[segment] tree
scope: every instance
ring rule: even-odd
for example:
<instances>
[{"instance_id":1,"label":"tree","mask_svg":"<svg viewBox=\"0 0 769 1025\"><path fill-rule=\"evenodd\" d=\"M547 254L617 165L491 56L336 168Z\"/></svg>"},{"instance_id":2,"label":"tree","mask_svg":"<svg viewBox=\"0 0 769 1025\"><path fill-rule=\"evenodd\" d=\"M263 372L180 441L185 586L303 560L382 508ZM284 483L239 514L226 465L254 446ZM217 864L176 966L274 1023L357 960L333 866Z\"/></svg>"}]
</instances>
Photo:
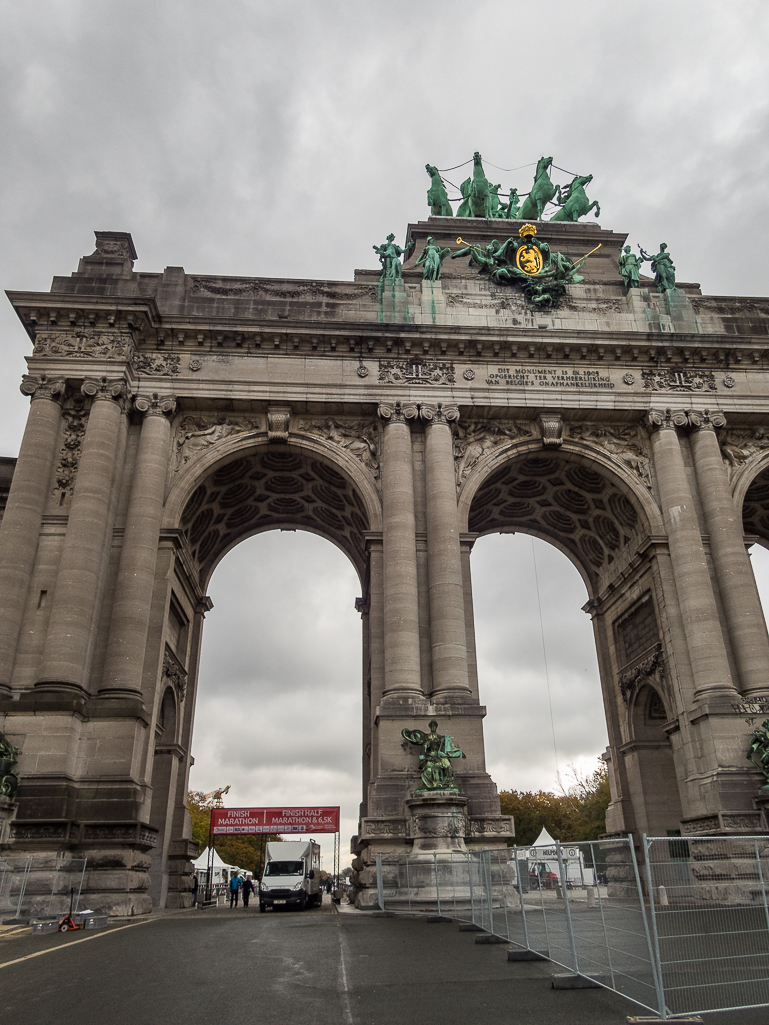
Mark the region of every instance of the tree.
<instances>
[{"instance_id":1,"label":"tree","mask_svg":"<svg viewBox=\"0 0 769 1025\"><path fill-rule=\"evenodd\" d=\"M500 793L501 814L514 815L516 836L513 842L518 846L528 846L534 842L544 826L555 839L564 842L596 839L605 832L605 816L610 798L607 766L600 760L596 769L589 773L580 774L571 766L571 781L568 788L562 788L561 794L543 791L534 792L504 791Z\"/></svg>"},{"instance_id":2,"label":"tree","mask_svg":"<svg viewBox=\"0 0 769 1025\"><path fill-rule=\"evenodd\" d=\"M264 846L267 842L280 841L281 837L276 834L261 834L257 836L245 835L219 836L214 838L215 849L224 862L261 876L264 862ZM189 791L187 797L187 805L192 818L193 839L198 842L200 854L208 845L209 841L212 803L204 799L205 795L198 791Z\"/></svg>"}]
</instances>

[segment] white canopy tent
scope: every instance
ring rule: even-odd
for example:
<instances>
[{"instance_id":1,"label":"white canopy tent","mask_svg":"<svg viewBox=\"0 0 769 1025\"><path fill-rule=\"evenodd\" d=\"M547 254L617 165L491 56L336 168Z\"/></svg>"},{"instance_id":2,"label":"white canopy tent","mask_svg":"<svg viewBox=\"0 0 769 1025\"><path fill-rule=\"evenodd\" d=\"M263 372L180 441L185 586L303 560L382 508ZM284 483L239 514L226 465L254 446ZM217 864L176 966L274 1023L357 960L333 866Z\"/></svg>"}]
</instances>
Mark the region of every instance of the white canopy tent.
<instances>
[{"instance_id":1,"label":"white canopy tent","mask_svg":"<svg viewBox=\"0 0 769 1025\"><path fill-rule=\"evenodd\" d=\"M229 882L232 875L242 871L239 867L226 864L221 858L214 848L213 855L213 877L212 884L216 885ZM209 853L208 849L204 849L198 858L193 861L193 867L196 874L201 874L204 878L208 869L208 859Z\"/></svg>"},{"instance_id":2,"label":"white canopy tent","mask_svg":"<svg viewBox=\"0 0 769 1025\"><path fill-rule=\"evenodd\" d=\"M567 882L585 885L595 885L594 868L585 866L584 853L579 844L560 844L560 846ZM530 865L544 866L544 872L553 872L560 880L560 874L556 842L543 826L538 838L524 854ZM535 870L541 875L541 870Z\"/></svg>"}]
</instances>

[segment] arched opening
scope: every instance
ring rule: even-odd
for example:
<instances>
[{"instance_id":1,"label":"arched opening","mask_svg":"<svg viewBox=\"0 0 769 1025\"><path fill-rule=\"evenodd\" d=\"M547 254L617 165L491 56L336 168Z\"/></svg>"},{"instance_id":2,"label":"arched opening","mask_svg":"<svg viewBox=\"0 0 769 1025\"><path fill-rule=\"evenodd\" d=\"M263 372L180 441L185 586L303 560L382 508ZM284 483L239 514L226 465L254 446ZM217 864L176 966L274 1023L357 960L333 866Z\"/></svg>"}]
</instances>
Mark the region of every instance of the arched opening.
<instances>
[{"instance_id":1,"label":"arched opening","mask_svg":"<svg viewBox=\"0 0 769 1025\"><path fill-rule=\"evenodd\" d=\"M565 555L552 545L524 533L487 535L477 540L472 553L473 582L478 668L482 699L490 712L484 724L488 770L500 789L559 790L559 780L567 787L570 764L580 771L595 768L596 757L607 747L607 736L593 628L582 608L588 597L582 577Z\"/></svg>"},{"instance_id":2,"label":"arched opening","mask_svg":"<svg viewBox=\"0 0 769 1025\"><path fill-rule=\"evenodd\" d=\"M546 708L540 692L540 722L534 745L528 736L523 740L553 764L560 731L564 757L557 757L562 771L568 764L568 754L600 753L607 734L595 729L596 721L605 720L610 749L607 757L612 795L607 821L607 832L639 831L636 803L645 801L644 787L631 754L633 731L628 703L632 692L654 677L663 689L671 684L665 679L661 620L654 594L659 585L649 560L641 555L657 512L648 493L648 476L592 456L577 444L569 443L554 452L530 448L500 455L488 468L484 477L471 471L460 499L470 534L482 535L475 548L482 552L483 535L517 532L542 539L566 556L573 568L565 571L565 562L553 567L553 576L541 589L544 616L548 603L561 610L572 585L572 618L579 620L579 607L590 613L592 625L566 627L566 612L555 613L548 653L555 652L550 697ZM541 692L546 687L536 587L532 567L524 584L519 570L511 567L512 587L522 594L523 615L529 622L529 651L536 647L532 634L538 639L540 671L531 687ZM581 700L571 702L559 692L574 671L567 638L578 636L582 663ZM591 718L581 745L579 721L581 705ZM530 786L546 786L554 777L552 769L537 781L530 779ZM660 757L672 761L670 744L665 735ZM494 726L489 726L490 762L494 763ZM680 805L666 829L680 826ZM479 582L474 562L474 591L479 604ZM479 659L483 658L483 626L479 628ZM525 687L515 695L518 702L526 701ZM488 573L500 572L500 559ZM570 734L565 725L571 719L574 729ZM488 703L486 683L480 680ZM574 586L579 574L582 586Z\"/></svg>"},{"instance_id":3,"label":"arched opening","mask_svg":"<svg viewBox=\"0 0 769 1025\"><path fill-rule=\"evenodd\" d=\"M193 740L194 765L190 778L191 789L205 792L229 784L228 806L272 806L341 805L343 836L356 832L361 770L361 623L353 603L359 586L354 568L338 548L310 532L263 532L238 544L217 565L208 588L214 607L207 617L203 637ZM319 835L325 869L330 870L333 857L333 836Z\"/></svg>"},{"instance_id":4,"label":"arched opening","mask_svg":"<svg viewBox=\"0 0 769 1025\"><path fill-rule=\"evenodd\" d=\"M677 831L682 817L682 809L672 747L664 728L670 717L659 691L649 684L643 684L631 699L630 715L631 737L625 748L631 791L635 787L639 788L635 802L638 830L652 836L670 835Z\"/></svg>"}]
</instances>

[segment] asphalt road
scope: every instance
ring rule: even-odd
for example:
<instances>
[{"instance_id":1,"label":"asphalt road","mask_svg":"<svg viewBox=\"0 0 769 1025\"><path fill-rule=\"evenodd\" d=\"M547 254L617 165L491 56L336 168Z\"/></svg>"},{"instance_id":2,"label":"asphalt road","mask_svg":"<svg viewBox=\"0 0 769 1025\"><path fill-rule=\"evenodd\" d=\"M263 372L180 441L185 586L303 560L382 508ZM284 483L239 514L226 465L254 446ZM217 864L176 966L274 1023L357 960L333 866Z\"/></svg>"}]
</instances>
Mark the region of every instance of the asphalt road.
<instances>
[{"instance_id":1,"label":"asphalt road","mask_svg":"<svg viewBox=\"0 0 769 1025\"><path fill-rule=\"evenodd\" d=\"M478 945L473 932L460 932L457 923L428 923L425 919L337 913L329 904L316 910L260 914L252 909L190 911L99 932L33 937L25 933L0 939L0 1022L15 1025L218 1025L393 1025L400 1022L422 1025L624 1025L628 1015L649 1013L607 990L555 991L550 976L563 970L547 962L508 963L505 945ZM768 1009L706 1016L707 1025L767 1025Z\"/></svg>"}]
</instances>

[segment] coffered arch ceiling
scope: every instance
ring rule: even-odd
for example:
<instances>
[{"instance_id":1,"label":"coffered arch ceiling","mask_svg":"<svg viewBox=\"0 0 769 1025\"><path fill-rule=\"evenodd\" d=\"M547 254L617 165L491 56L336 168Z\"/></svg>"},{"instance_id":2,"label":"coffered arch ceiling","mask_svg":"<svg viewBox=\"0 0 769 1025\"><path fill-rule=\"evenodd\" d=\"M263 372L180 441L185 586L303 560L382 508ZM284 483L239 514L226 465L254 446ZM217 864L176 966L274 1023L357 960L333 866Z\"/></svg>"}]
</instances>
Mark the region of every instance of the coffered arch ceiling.
<instances>
[{"instance_id":1,"label":"coffered arch ceiling","mask_svg":"<svg viewBox=\"0 0 769 1025\"><path fill-rule=\"evenodd\" d=\"M349 478L316 453L287 445L272 445L251 453L239 455L213 469L194 491L185 505L180 524L204 586L221 557L239 541L252 534L271 529L304 529L318 534L333 542L348 555L362 579L365 567L365 532L370 528L365 503Z\"/></svg>"},{"instance_id":2,"label":"coffered arch ceiling","mask_svg":"<svg viewBox=\"0 0 769 1025\"><path fill-rule=\"evenodd\" d=\"M743 530L746 535L753 535L758 537L764 546L769 547L769 466L756 476L746 491L742 510Z\"/></svg>"},{"instance_id":3,"label":"coffered arch ceiling","mask_svg":"<svg viewBox=\"0 0 769 1025\"><path fill-rule=\"evenodd\" d=\"M590 590L611 576L612 566L641 537L649 532L644 513L636 506L598 462L588 467L583 458L575 457L562 450L557 453L530 451L512 459L494 472L479 486L470 505L468 530L481 534L510 530L521 530L549 540L568 554L580 569Z\"/></svg>"}]
</instances>

